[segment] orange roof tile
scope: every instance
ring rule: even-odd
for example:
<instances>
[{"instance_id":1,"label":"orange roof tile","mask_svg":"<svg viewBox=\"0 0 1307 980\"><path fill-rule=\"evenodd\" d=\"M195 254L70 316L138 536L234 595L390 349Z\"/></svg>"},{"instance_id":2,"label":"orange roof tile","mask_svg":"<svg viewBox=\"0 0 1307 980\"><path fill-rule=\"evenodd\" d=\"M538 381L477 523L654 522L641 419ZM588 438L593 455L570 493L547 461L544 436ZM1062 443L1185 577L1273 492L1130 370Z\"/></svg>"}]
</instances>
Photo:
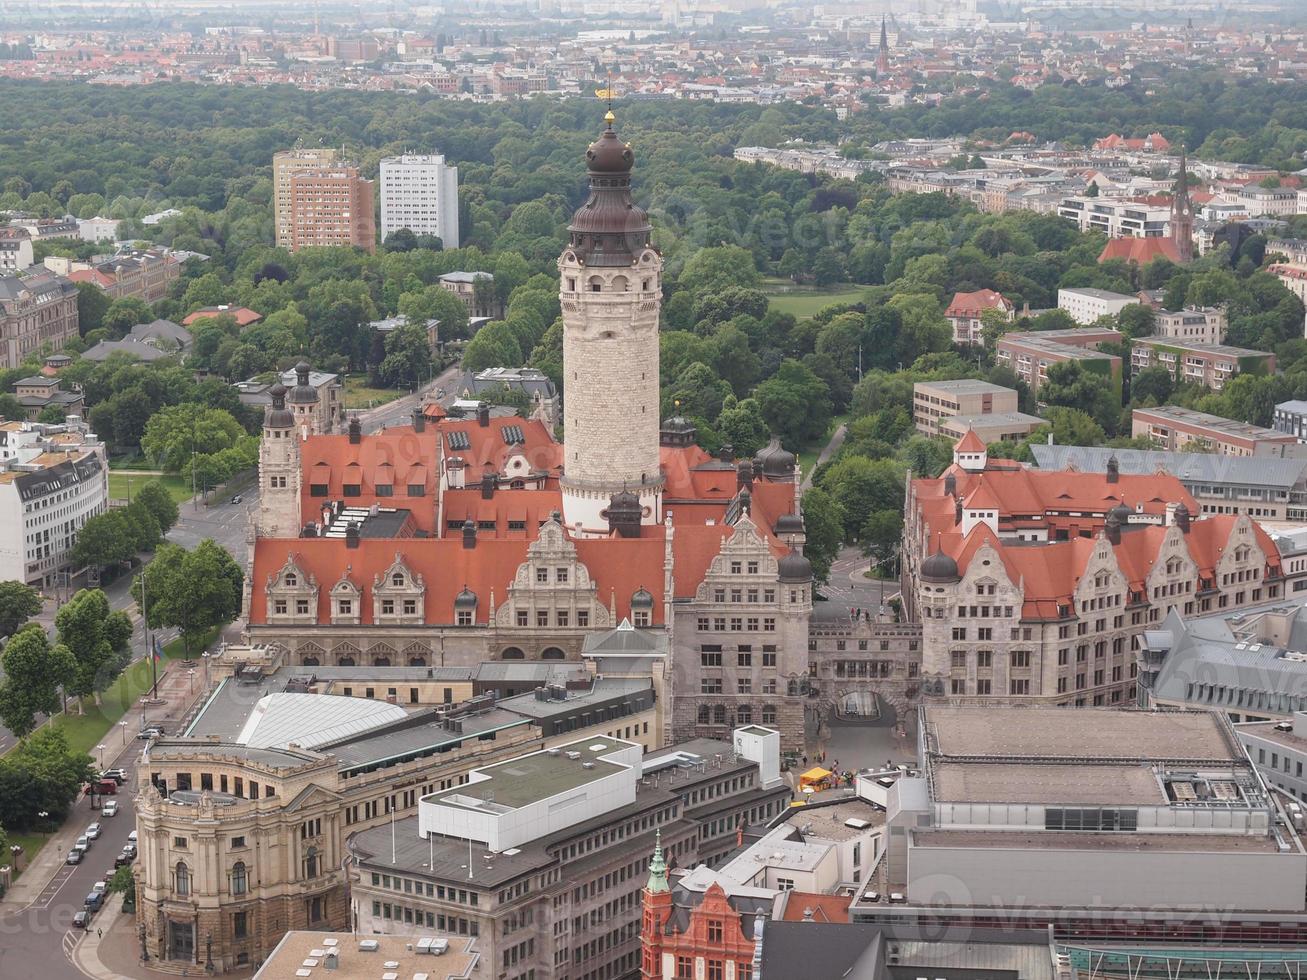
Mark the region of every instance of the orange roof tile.
<instances>
[{"instance_id":1,"label":"orange roof tile","mask_svg":"<svg viewBox=\"0 0 1307 980\"><path fill-rule=\"evenodd\" d=\"M982 453L986 451L986 445L975 432L974 429L968 429L960 441L956 444L955 449L957 452L968 453Z\"/></svg>"},{"instance_id":2,"label":"orange roof tile","mask_svg":"<svg viewBox=\"0 0 1307 980\"><path fill-rule=\"evenodd\" d=\"M1176 263L1180 262L1179 252L1174 242L1169 238L1142 238L1127 237L1110 239L1097 258L1099 263L1117 259L1140 265L1146 265L1155 258L1164 257Z\"/></svg>"}]
</instances>

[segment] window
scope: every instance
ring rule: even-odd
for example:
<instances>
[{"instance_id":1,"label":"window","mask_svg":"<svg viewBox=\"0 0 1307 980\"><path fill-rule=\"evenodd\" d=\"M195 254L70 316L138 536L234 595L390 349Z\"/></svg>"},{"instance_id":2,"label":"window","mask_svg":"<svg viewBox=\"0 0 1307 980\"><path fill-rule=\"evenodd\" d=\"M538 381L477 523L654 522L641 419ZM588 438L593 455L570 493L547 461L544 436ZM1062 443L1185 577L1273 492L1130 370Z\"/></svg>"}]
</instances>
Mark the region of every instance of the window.
<instances>
[{"instance_id":1,"label":"window","mask_svg":"<svg viewBox=\"0 0 1307 980\"><path fill-rule=\"evenodd\" d=\"M558 584L566 584L569 580L569 568L561 567L555 570L555 579Z\"/></svg>"},{"instance_id":2,"label":"window","mask_svg":"<svg viewBox=\"0 0 1307 980\"><path fill-rule=\"evenodd\" d=\"M1011 666L1015 668L1028 668L1030 665L1030 651L1024 650L1016 650L1011 652L1010 656L1011 660Z\"/></svg>"},{"instance_id":3,"label":"window","mask_svg":"<svg viewBox=\"0 0 1307 980\"><path fill-rule=\"evenodd\" d=\"M538 567L536 570L536 582L539 584L544 584L548 583L548 569L544 567Z\"/></svg>"},{"instance_id":4,"label":"window","mask_svg":"<svg viewBox=\"0 0 1307 980\"><path fill-rule=\"evenodd\" d=\"M178 862L175 868L174 875L174 892L179 897L186 897L190 895L190 885L191 881L188 866L183 862Z\"/></svg>"},{"instance_id":5,"label":"window","mask_svg":"<svg viewBox=\"0 0 1307 980\"><path fill-rule=\"evenodd\" d=\"M722 667L722 655L719 647L710 647L706 646L701 648L701 666L706 667Z\"/></svg>"},{"instance_id":6,"label":"window","mask_svg":"<svg viewBox=\"0 0 1307 980\"><path fill-rule=\"evenodd\" d=\"M238 939L243 939L248 937L248 926L247 913L242 911L233 913L232 920L232 928L233 938Z\"/></svg>"},{"instance_id":7,"label":"window","mask_svg":"<svg viewBox=\"0 0 1307 980\"><path fill-rule=\"evenodd\" d=\"M248 878L245 862L237 862L232 869L230 881L232 895L243 895L247 893L248 889Z\"/></svg>"},{"instance_id":8,"label":"window","mask_svg":"<svg viewBox=\"0 0 1307 980\"><path fill-rule=\"evenodd\" d=\"M709 943L720 945L723 940L723 923L719 920L710 920L707 925L707 939Z\"/></svg>"},{"instance_id":9,"label":"window","mask_svg":"<svg viewBox=\"0 0 1307 980\"><path fill-rule=\"evenodd\" d=\"M461 626L469 626L473 625L473 613L469 610L458 610L456 614L456 625Z\"/></svg>"}]
</instances>

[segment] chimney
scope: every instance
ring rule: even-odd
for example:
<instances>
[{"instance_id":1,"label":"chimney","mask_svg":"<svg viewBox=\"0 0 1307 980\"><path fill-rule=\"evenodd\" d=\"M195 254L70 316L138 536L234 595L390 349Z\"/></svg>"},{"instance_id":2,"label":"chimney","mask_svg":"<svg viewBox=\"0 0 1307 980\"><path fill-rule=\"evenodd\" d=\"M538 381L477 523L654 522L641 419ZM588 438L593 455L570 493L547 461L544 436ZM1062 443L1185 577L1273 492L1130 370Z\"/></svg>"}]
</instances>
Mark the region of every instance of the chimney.
<instances>
[{"instance_id":1,"label":"chimney","mask_svg":"<svg viewBox=\"0 0 1307 980\"><path fill-rule=\"evenodd\" d=\"M488 404L484 402L479 402L476 409L478 427L489 427L490 409Z\"/></svg>"},{"instance_id":2,"label":"chimney","mask_svg":"<svg viewBox=\"0 0 1307 980\"><path fill-rule=\"evenodd\" d=\"M424 432L426 419L420 406L414 408L412 415L412 425L415 432Z\"/></svg>"},{"instance_id":3,"label":"chimney","mask_svg":"<svg viewBox=\"0 0 1307 980\"><path fill-rule=\"evenodd\" d=\"M961 499L955 496L954 501L955 499L955 523L961 525L963 518L963 504Z\"/></svg>"},{"instance_id":4,"label":"chimney","mask_svg":"<svg viewBox=\"0 0 1307 980\"><path fill-rule=\"evenodd\" d=\"M1185 504L1182 501L1176 508L1174 514L1175 525L1186 535L1190 532L1190 512Z\"/></svg>"},{"instance_id":5,"label":"chimney","mask_svg":"<svg viewBox=\"0 0 1307 980\"><path fill-rule=\"evenodd\" d=\"M951 472L945 476L944 483L944 493L949 496L956 496L956 476Z\"/></svg>"},{"instance_id":6,"label":"chimney","mask_svg":"<svg viewBox=\"0 0 1307 980\"><path fill-rule=\"evenodd\" d=\"M492 469L488 468L482 475L481 484L481 495L482 499L488 500L493 498L497 486L498 476Z\"/></svg>"},{"instance_id":7,"label":"chimney","mask_svg":"<svg viewBox=\"0 0 1307 980\"><path fill-rule=\"evenodd\" d=\"M723 462L733 462L735 458L735 454L733 445L728 443L721 446L718 452L718 459Z\"/></svg>"},{"instance_id":8,"label":"chimney","mask_svg":"<svg viewBox=\"0 0 1307 980\"><path fill-rule=\"evenodd\" d=\"M361 425L358 416L351 416L348 427L348 439L350 444L355 445L361 443Z\"/></svg>"},{"instance_id":9,"label":"chimney","mask_svg":"<svg viewBox=\"0 0 1307 980\"><path fill-rule=\"evenodd\" d=\"M476 524L471 517L464 520L462 531L462 540L464 549L474 549L476 546L477 530Z\"/></svg>"},{"instance_id":10,"label":"chimney","mask_svg":"<svg viewBox=\"0 0 1307 980\"><path fill-rule=\"evenodd\" d=\"M754 477L753 464L751 459L741 459L737 465L737 489L751 490Z\"/></svg>"},{"instance_id":11,"label":"chimney","mask_svg":"<svg viewBox=\"0 0 1307 980\"><path fill-rule=\"evenodd\" d=\"M1110 544L1114 545L1119 545L1121 540L1121 526L1119 518L1114 511L1110 511L1107 516L1105 523L1105 535Z\"/></svg>"},{"instance_id":12,"label":"chimney","mask_svg":"<svg viewBox=\"0 0 1307 980\"><path fill-rule=\"evenodd\" d=\"M358 549L360 538L359 526L357 522L351 520L346 528L345 539L346 547L350 549Z\"/></svg>"},{"instance_id":13,"label":"chimney","mask_svg":"<svg viewBox=\"0 0 1307 980\"><path fill-rule=\"evenodd\" d=\"M1109 484L1115 484L1119 482L1119 461L1114 453L1107 459L1106 470L1106 482Z\"/></svg>"}]
</instances>

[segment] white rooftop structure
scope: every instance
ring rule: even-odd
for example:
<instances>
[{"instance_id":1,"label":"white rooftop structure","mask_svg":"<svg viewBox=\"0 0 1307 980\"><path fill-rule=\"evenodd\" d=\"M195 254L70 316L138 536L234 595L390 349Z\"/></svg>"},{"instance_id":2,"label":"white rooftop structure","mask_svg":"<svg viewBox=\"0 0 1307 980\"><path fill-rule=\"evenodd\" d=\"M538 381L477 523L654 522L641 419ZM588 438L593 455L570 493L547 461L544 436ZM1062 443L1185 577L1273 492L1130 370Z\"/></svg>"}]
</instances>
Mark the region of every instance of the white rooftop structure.
<instances>
[{"instance_id":1,"label":"white rooftop structure","mask_svg":"<svg viewBox=\"0 0 1307 980\"><path fill-rule=\"evenodd\" d=\"M285 748L292 745L310 749L408 717L404 709L388 702L364 698L284 692L264 696L256 704L236 738L237 742L254 748Z\"/></svg>"}]
</instances>

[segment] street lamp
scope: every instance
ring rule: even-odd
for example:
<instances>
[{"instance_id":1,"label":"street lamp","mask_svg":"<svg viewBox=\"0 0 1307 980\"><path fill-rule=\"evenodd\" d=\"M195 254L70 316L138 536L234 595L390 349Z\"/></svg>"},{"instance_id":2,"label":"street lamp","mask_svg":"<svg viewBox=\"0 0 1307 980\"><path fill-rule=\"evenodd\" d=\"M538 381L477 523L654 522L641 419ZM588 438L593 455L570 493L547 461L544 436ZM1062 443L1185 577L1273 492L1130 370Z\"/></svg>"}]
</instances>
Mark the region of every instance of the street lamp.
<instances>
[{"instance_id":1,"label":"street lamp","mask_svg":"<svg viewBox=\"0 0 1307 980\"><path fill-rule=\"evenodd\" d=\"M125 748L126 742L127 721L119 721L118 724L122 734L122 743Z\"/></svg>"},{"instance_id":2,"label":"street lamp","mask_svg":"<svg viewBox=\"0 0 1307 980\"><path fill-rule=\"evenodd\" d=\"M47 823L46 832L47 836L52 832L52 828L48 825L48 819L50 815L48 811L42 810L37 813L38 818Z\"/></svg>"},{"instance_id":3,"label":"street lamp","mask_svg":"<svg viewBox=\"0 0 1307 980\"><path fill-rule=\"evenodd\" d=\"M192 694L194 693L194 680L196 672L194 668L189 668L187 672L189 679L189 687Z\"/></svg>"},{"instance_id":4,"label":"street lamp","mask_svg":"<svg viewBox=\"0 0 1307 980\"><path fill-rule=\"evenodd\" d=\"M104 770L104 751L107 747L103 742L95 747L98 754L101 770Z\"/></svg>"}]
</instances>

